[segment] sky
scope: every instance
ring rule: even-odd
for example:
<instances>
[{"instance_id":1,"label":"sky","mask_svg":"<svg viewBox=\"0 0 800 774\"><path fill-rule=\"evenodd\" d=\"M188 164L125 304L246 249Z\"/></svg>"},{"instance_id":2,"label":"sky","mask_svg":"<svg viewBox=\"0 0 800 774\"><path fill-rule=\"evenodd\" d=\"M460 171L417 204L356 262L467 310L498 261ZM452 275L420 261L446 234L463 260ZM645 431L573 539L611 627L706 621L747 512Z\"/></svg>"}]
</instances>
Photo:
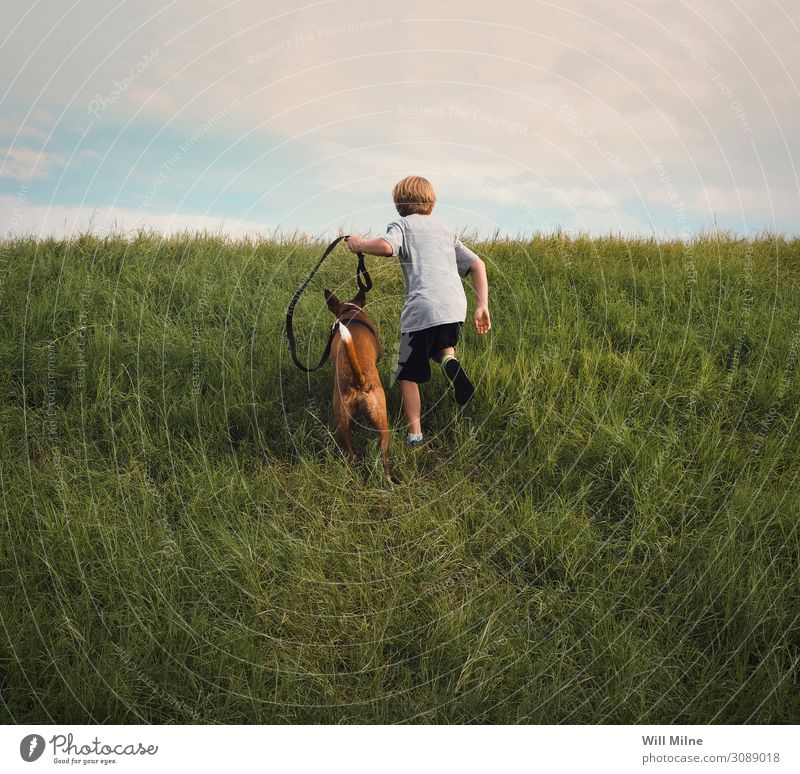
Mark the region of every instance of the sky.
<instances>
[{"instance_id":1,"label":"sky","mask_svg":"<svg viewBox=\"0 0 800 774\"><path fill-rule=\"evenodd\" d=\"M229 234L379 234L396 215L391 200L392 185L407 174L425 175L437 189L436 215L461 232L515 236L539 231L684 237L717 228L743 235L769 231L794 236L800 232L800 3L783 0L637 1L611 0L390 2L383 0L128 2L6 1L0 52L0 236L29 234L67 236L83 232L204 229Z\"/></svg>"}]
</instances>

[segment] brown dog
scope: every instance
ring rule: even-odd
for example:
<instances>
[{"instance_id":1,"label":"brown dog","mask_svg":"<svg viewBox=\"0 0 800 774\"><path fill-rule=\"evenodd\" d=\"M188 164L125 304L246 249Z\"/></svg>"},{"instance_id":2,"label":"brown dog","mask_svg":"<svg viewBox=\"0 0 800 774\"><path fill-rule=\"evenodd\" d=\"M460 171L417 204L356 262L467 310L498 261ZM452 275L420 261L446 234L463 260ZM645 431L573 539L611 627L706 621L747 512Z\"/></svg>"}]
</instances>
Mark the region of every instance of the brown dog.
<instances>
[{"instance_id":1,"label":"brown dog","mask_svg":"<svg viewBox=\"0 0 800 774\"><path fill-rule=\"evenodd\" d=\"M379 338L374 324L364 309L365 295L362 290L351 301L341 302L326 289L324 293L329 308L338 321L331 351L334 368L333 408L336 425L336 437L348 460L355 461L356 457L352 447L350 424L352 419L358 415L364 415L378 431L383 460L384 475L387 482L392 483L388 462L389 431L385 395L377 368L377 362L381 354Z\"/></svg>"}]
</instances>

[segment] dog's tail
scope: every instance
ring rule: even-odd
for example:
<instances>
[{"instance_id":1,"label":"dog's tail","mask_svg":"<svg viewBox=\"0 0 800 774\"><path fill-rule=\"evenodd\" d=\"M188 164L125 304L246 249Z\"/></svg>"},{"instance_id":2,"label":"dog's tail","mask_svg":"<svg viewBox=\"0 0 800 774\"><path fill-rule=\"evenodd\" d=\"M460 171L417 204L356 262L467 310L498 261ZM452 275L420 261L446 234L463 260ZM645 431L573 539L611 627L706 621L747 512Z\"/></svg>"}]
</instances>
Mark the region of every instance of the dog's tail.
<instances>
[{"instance_id":1,"label":"dog's tail","mask_svg":"<svg viewBox=\"0 0 800 774\"><path fill-rule=\"evenodd\" d=\"M364 373L358 360L357 355L351 333L345 325L339 324L338 330L354 375L359 387L364 386L366 379Z\"/></svg>"}]
</instances>

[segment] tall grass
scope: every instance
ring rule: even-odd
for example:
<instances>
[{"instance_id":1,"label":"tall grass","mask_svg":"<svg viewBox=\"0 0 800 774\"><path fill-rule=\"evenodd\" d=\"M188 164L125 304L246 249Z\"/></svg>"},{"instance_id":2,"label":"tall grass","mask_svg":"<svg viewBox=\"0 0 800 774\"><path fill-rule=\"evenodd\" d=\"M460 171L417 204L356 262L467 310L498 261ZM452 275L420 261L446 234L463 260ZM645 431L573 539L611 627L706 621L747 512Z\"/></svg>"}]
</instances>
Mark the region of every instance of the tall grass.
<instances>
[{"instance_id":1,"label":"tall grass","mask_svg":"<svg viewBox=\"0 0 800 774\"><path fill-rule=\"evenodd\" d=\"M690 243L552 235L477 244L489 267L494 328L486 338L465 327L461 354L480 391L469 408L459 414L438 373L424 391L427 449L407 451L397 391L388 389L403 291L398 267L378 258L369 263L375 286L367 305L382 333L385 355L381 364L393 428L391 462L401 482L393 491L383 487L374 432L356 429L363 462L348 467L338 455L332 436L330 367L307 378L290 364L283 329L285 306L323 248L312 240L234 241L198 233L168 239L144 234L128 237L5 241L0 257L0 486L2 490L0 712L3 722L289 722L798 723L800 446L800 242L769 236L752 241L708 235ZM354 295L354 262L343 252L329 261L296 310L302 359L316 361L331 321L320 290Z\"/></svg>"}]
</instances>

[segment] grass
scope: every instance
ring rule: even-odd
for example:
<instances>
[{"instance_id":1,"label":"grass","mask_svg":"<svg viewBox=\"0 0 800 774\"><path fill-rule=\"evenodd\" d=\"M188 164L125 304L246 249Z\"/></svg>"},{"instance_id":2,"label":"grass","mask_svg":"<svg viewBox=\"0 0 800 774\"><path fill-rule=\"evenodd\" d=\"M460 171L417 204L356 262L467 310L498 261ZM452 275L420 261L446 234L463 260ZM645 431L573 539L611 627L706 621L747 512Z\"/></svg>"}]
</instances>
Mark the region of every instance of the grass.
<instances>
[{"instance_id":1,"label":"grass","mask_svg":"<svg viewBox=\"0 0 800 774\"><path fill-rule=\"evenodd\" d=\"M330 367L307 378L290 364L283 329L286 304L323 248L313 241L231 241L203 234L164 239L140 236L7 241L0 245L0 479L3 539L0 548L0 721L23 723L397 723L798 723L800 643L800 483L800 241L767 236L750 242L724 236L700 236L691 243L552 235L477 244L489 267L495 328L483 339L466 327L461 352L480 392L465 413L458 413L438 374L424 390L428 450L405 450L397 390L389 390L393 469L403 481L392 492L383 487L374 433L355 431L365 461L350 467L337 455L332 436ZM331 321L321 295L324 286L347 298L355 292L354 262L343 252L328 262L299 305L295 318L302 360L316 361ZM367 304L384 338L382 374L388 387L403 291L398 267L376 258L369 262L375 286Z\"/></svg>"}]
</instances>

